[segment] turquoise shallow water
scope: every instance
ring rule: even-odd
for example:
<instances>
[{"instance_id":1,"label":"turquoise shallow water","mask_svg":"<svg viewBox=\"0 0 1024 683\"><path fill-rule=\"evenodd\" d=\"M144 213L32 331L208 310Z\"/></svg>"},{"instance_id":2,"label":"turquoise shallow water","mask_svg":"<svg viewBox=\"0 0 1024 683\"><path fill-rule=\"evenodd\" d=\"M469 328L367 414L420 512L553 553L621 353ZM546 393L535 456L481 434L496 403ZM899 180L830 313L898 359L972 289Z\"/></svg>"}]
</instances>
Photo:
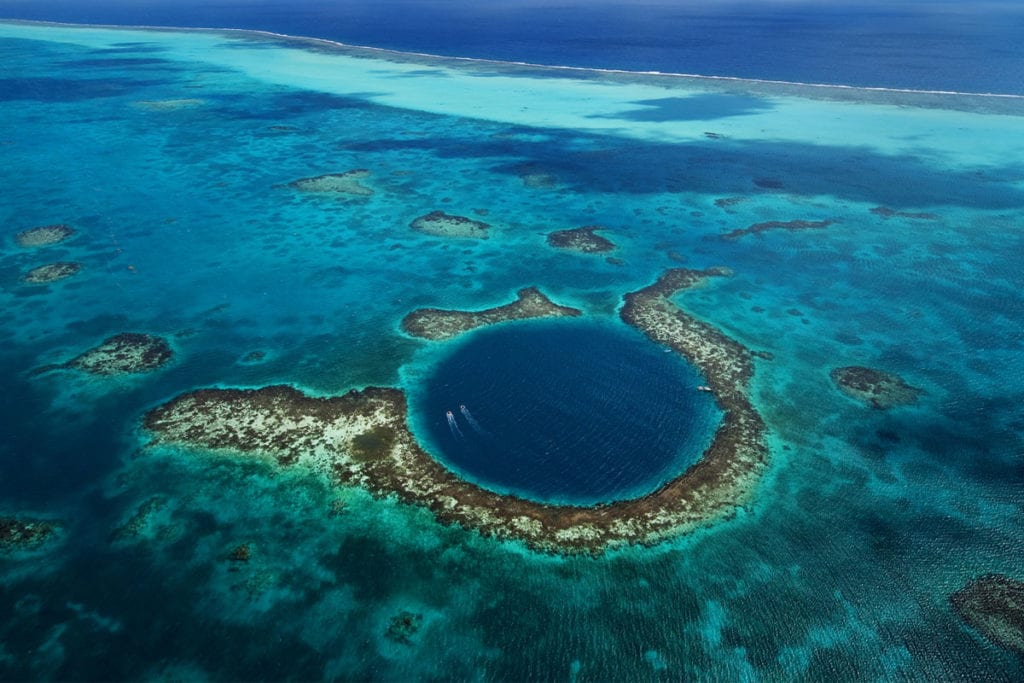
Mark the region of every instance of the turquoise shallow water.
<instances>
[{"instance_id":1,"label":"turquoise shallow water","mask_svg":"<svg viewBox=\"0 0 1024 683\"><path fill-rule=\"evenodd\" d=\"M996 571L1021 579L1021 371L1024 121L1019 100L854 91L526 68L328 49L241 34L122 31L4 24L0 26L0 184L4 238L0 253L0 370L3 374L0 512L64 519L61 539L36 553L0 557L0 669L4 678L202 678L772 679L1020 679L1021 661L961 624L946 597L976 575ZM773 459L752 500L734 519L654 548L621 550L596 558L546 556L436 523L428 511L330 486L310 474L169 449L145 449L138 418L149 408L191 388L289 383L324 396L368 385L419 387L445 348L401 333L400 318L416 307L483 308L506 303L529 284L602 324L616 325L621 296L678 267L728 266L735 274L676 298L689 311L774 360L757 360L753 400L769 425ZM70 371L30 376L33 367L63 361L123 330L170 338L176 360L155 374L103 380ZM925 392L914 406L872 411L836 391L827 372L847 364L894 371ZM488 221L493 235L486 241L447 240L412 232L409 221L435 209ZM286 184L294 179L359 168L368 170L369 198L303 196ZM605 226L618 260L551 250L545 233L594 223ZM36 251L16 247L15 232L55 221L77 228L74 240ZM37 264L65 260L82 262L83 272L60 283L32 287L19 279ZM826 228L721 237L753 223L833 220ZM134 540L111 535L153 497L159 501ZM387 637L391 620L405 611L421 616L405 643ZM253 549L247 564L226 559L243 542Z\"/></svg>"}]
</instances>

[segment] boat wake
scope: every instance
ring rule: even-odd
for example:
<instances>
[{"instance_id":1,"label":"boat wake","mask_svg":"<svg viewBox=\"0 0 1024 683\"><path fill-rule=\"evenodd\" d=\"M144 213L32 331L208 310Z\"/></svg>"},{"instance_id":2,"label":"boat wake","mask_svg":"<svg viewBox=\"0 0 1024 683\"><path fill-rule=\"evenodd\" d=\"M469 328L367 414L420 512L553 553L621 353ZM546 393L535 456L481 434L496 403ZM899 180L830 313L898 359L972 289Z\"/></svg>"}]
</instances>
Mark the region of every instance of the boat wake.
<instances>
[{"instance_id":1,"label":"boat wake","mask_svg":"<svg viewBox=\"0 0 1024 683\"><path fill-rule=\"evenodd\" d=\"M464 436L459 427L452 412L449 409L446 413L447 421L451 432L454 437L460 440L464 440Z\"/></svg>"}]
</instances>

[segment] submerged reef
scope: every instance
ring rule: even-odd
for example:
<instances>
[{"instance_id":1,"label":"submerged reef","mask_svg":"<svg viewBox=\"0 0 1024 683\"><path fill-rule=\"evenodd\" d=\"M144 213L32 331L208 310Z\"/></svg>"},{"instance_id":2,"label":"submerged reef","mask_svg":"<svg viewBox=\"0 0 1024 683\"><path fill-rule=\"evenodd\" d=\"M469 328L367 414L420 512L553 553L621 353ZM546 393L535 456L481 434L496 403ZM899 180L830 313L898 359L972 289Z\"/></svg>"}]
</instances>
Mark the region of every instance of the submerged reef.
<instances>
[{"instance_id":1,"label":"submerged reef","mask_svg":"<svg viewBox=\"0 0 1024 683\"><path fill-rule=\"evenodd\" d=\"M414 310L405 316L401 323L402 330L412 336L434 340L441 340L450 338L479 327L512 320L547 317L578 317L583 313L578 309L557 305L535 287L530 287L519 290L515 301L504 305L479 311L464 311L427 308Z\"/></svg>"},{"instance_id":2,"label":"submerged reef","mask_svg":"<svg viewBox=\"0 0 1024 683\"><path fill-rule=\"evenodd\" d=\"M881 206L870 209L870 213L885 218L895 217L913 220L938 220L941 218L937 215L932 213L919 213L898 211L888 207Z\"/></svg>"},{"instance_id":3,"label":"submerged reef","mask_svg":"<svg viewBox=\"0 0 1024 683\"><path fill-rule=\"evenodd\" d=\"M37 267L27 272L23 278L24 282L32 284L44 284L59 281L77 274L82 268L81 264L74 262L58 262Z\"/></svg>"},{"instance_id":4,"label":"submerged reef","mask_svg":"<svg viewBox=\"0 0 1024 683\"><path fill-rule=\"evenodd\" d=\"M420 614L411 612L403 609L401 612L390 619L388 628L385 634L388 639L401 644L408 645L412 643L412 637L417 633L422 623L424 617Z\"/></svg>"},{"instance_id":5,"label":"submerged reef","mask_svg":"<svg viewBox=\"0 0 1024 683\"><path fill-rule=\"evenodd\" d=\"M7 516L0 516L0 553L8 553L20 550L33 550L38 548L54 537L60 527L59 523L55 521Z\"/></svg>"},{"instance_id":6,"label":"submerged reef","mask_svg":"<svg viewBox=\"0 0 1024 683\"><path fill-rule=\"evenodd\" d=\"M805 220L793 220L791 221L770 221L757 223L741 229L737 229L723 235L723 239L733 240L747 235L760 233L772 230L785 230L792 231L816 229L823 229L837 222L833 220L809 221Z\"/></svg>"},{"instance_id":7,"label":"submerged reef","mask_svg":"<svg viewBox=\"0 0 1024 683\"><path fill-rule=\"evenodd\" d=\"M241 363L246 364L255 364L263 362L266 358L267 355L265 351L261 350L254 350L245 354L240 360Z\"/></svg>"},{"instance_id":8,"label":"submerged reef","mask_svg":"<svg viewBox=\"0 0 1024 683\"><path fill-rule=\"evenodd\" d=\"M110 542L114 543L133 540L139 537L148 525L151 517L165 507L168 501L164 496L153 496L142 503L125 523L114 530L110 536Z\"/></svg>"},{"instance_id":9,"label":"submerged reef","mask_svg":"<svg viewBox=\"0 0 1024 683\"><path fill-rule=\"evenodd\" d=\"M435 236L443 237L462 238L485 239L489 237L487 230L491 227L486 223L478 221L462 216L447 214L443 211L437 210L413 220L410 225L416 231Z\"/></svg>"},{"instance_id":10,"label":"submerged reef","mask_svg":"<svg viewBox=\"0 0 1024 683\"><path fill-rule=\"evenodd\" d=\"M951 595L949 599L953 608L962 621L979 632L991 643L1024 656L1024 582L999 574L988 574L975 579Z\"/></svg>"},{"instance_id":11,"label":"submerged reef","mask_svg":"<svg viewBox=\"0 0 1024 683\"><path fill-rule=\"evenodd\" d=\"M33 374L37 374L59 369L76 369L93 374L106 376L141 373L155 370L166 364L173 356L173 351L167 341L160 337L139 333L121 333L105 340L99 345L62 364L44 366L36 369Z\"/></svg>"},{"instance_id":12,"label":"submerged reef","mask_svg":"<svg viewBox=\"0 0 1024 683\"><path fill-rule=\"evenodd\" d=\"M28 248L41 247L59 243L71 238L77 231L65 224L53 224L36 227L19 232L16 236L16 241L19 246Z\"/></svg>"},{"instance_id":13,"label":"submerged reef","mask_svg":"<svg viewBox=\"0 0 1024 683\"><path fill-rule=\"evenodd\" d=\"M875 369L859 366L847 366L830 370L830 377L839 389L845 394L874 408L882 409L914 403L923 391L908 384L898 376Z\"/></svg>"},{"instance_id":14,"label":"submerged reef","mask_svg":"<svg viewBox=\"0 0 1024 683\"><path fill-rule=\"evenodd\" d=\"M458 477L420 447L408 426L406 395L400 389L371 387L336 397L316 398L286 385L257 389L203 389L181 395L150 411L144 418L144 427L155 436L151 445L172 444L219 451L237 456L266 458L282 466L302 466L323 474L342 485L360 485L379 497L397 496L399 500L429 508L438 520L500 538L521 540L531 547L553 552L598 552L615 545L657 542L733 512L748 496L768 457L764 423L748 399L748 385L753 372L752 353L711 326L688 315L668 300L675 292L701 284L707 277L727 274L724 270L693 271L680 269L668 271L654 285L627 295L621 318L655 341L679 352L702 369L725 415L712 443L698 463L656 491L640 498L589 507L550 505L494 493Z\"/></svg>"},{"instance_id":15,"label":"submerged reef","mask_svg":"<svg viewBox=\"0 0 1024 683\"><path fill-rule=\"evenodd\" d=\"M175 111L183 109L189 109L205 105L207 101L197 98L179 98L175 99L155 100L144 100L133 102L134 106L153 111Z\"/></svg>"},{"instance_id":16,"label":"submerged reef","mask_svg":"<svg viewBox=\"0 0 1024 683\"><path fill-rule=\"evenodd\" d=\"M576 251L583 253L598 253L611 251L615 249L616 245L605 237L595 234L599 230L605 230L600 226L586 226L580 228L561 230L552 232L547 235L547 242L551 247Z\"/></svg>"},{"instance_id":17,"label":"submerged reef","mask_svg":"<svg viewBox=\"0 0 1024 683\"><path fill-rule=\"evenodd\" d=\"M293 181L288 184L291 188L310 193L333 194L338 194L356 196L369 196L374 194L374 190L359 181L370 176L370 171L365 169L355 169L344 172L320 175L315 177L303 178Z\"/></svg>"}]
</instances>

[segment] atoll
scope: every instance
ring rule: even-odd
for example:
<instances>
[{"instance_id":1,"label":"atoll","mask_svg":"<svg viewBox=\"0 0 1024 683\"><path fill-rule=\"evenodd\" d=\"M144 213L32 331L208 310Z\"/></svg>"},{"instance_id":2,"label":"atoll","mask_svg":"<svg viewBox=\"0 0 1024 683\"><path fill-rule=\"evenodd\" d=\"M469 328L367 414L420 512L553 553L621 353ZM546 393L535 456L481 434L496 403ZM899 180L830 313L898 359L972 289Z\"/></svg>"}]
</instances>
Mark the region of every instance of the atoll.
<instances>
[{"instance_id":1,"label":"atoll","mask_svg":"<svg viewBox=\"0 0 1024 683\"><path fill-rule=\"evenodd\" d=\"M556 304L535 287L530 287L519 290L515 301L504 305L479 311L465 311L430 308L417 309L406 315L401 323L402 330L412 336L434 340L441 340L450 338L479 327L511 320L548 317L577 317L582 314L581 310Z\"/></svg>"},{"instance_id":2,"label":"atoll","mask_svg":"<svg viewBox=\"0 0 1024 683\"><path fill-rule=\"evenodd\" d=\"M587 226L578 228L554 231L547 235L547 242L551 247L576 251L583 253L598 253L611 251L615 249L616 245L605 237L596 234L596 231L605 229L600 226Z\"/></svg>"},{"instance_id":3,"label":"atoll","mask_svg":"<svg viewBox=\"0 0 1024 683\"><path fill-rule=\"evenodd\" d=\"M20 550L35 550L54 537L61 525L57 522L46 520L5 516L0 516L0 553L8 553Z\"/></svg>"},{"instance_id":4,"label":"atoll","mask_svg":"<svg viewBox=\"0 0 1024 683\"><path fill-rule=\"evenodd\" d=\"M149 372L158 369L170 361L173 356L173 351L167 341L160 337L139 333L122 333L106 339L98 346L88 350L65 363L40 367L33 371L33 375L60 369L76 369L93 374L106 376Z\"/></svg>"},{"instance_id":5,"label":"atoll","mask_svg":"<svg viewBox=\"0 0 1024 683\"><path fill-rule=\"evenodd\" d=\"M32 284L43 284L55 282L72 276L78 273L82 268L81 264L73 262L58 262L41 266L34 268L27 272L23 279L24 282Z\"/></svg>"},{"instance_id":6,"label":"atoll","mask_svg":"<svg viewBox=\"0 0 1024 683\"><path fill-rule=\"evenodd\" d=\"M550 505L498 494L459 478L421 448L408 427L406 396L400 389L371 387L334 397L311 397L290 386L272 386L259 389L203 389L180 395L146 414L143 426L155 436L151 445L174 444L272 460L281 466L302 466L323 474L340 484L362 486L373 494L427 507L441 523L457 524L495 537L519 540L534 548L555 552L599 552L614 545L654 543L728 515L746 500L768 458L764 423L747 397L754 364L750 351L711 326L688 315L668 300L678 291L700 285L707 277L725 275L725 270L696 271L677 269L666 272L655 284L626 296L621 318L653 340L684 355L701 370L725 415L711 445L698 463L657 490L640 498L589 507Z\"/></svg>"},{"instance_id":7,"label":"atoll","mask_svg":"<svg viewBox=\"0 0 1024 683\"><path fill-rule=\"evenodd\" d=\"M36 227L19 232L15 238L18 245L27 248L43 247L59 243L71 238L77 231L65 224L53 224Z\"/></svg>"},{"instance_id":8,"label":"atoll","mask_svg":"<svg viewBox=\"0 0 1024 683\"><path fill-rule=\"evenodd\" d=\"M859 366L838 367L830 371L830 378L843 393L874 408L882 409L914 403L923 390L908 384L898 376L875 369Z\"/></svg>"},{"instance_id":9,"label":"atoll","mask_svg":"<svg viewBox=\"0 0 1024 683\"><path fill-rule=\"evenodd\" d=\"M364 169L355 169L344 172L320 175L315 177L303 178L290 182L288 186L307 193L337 194L366 197L374 194L373 189L364 185L359 181L369 177L371 171Z\"/></svg>"},{"instance_id":10,"label":"atoll","mask_svg":"<svg viewBox=\"0 0 1024 683\"><path fill-rule=\"evenodd\" d=\"M737 229L723 235L722 238L730 240L737 239L746 235L756 234L772 230L785 230L792 231L816 229L823 229L835 223L835 220L808 221L806 220L794 220L790 221L769 221L757 223L741 229Z\"/></svg>"},{"instance_id":11,"label":"atoll","mask_svg":"<svg viewBox=\"0 0 1024 683\"><path fill-rule=\"evenodd\" d=\"M490 226L485 223L462 216L448 214L442 211L438 210L417 218L411 222L410 227L419 232L441 237L487 239Z\"/></svg>"},{"instance_id":12,"label":"atoll","mask_svg":"<svg viewBox=\"0 0 1024 683\"><path fill-rule=\"evenodd\" d=\"M999 574L988 574L975 579L949 597L950 604L963 622L980 632L990 643L1024 656L1024 582Z\"/></svg>"}]
</instances>

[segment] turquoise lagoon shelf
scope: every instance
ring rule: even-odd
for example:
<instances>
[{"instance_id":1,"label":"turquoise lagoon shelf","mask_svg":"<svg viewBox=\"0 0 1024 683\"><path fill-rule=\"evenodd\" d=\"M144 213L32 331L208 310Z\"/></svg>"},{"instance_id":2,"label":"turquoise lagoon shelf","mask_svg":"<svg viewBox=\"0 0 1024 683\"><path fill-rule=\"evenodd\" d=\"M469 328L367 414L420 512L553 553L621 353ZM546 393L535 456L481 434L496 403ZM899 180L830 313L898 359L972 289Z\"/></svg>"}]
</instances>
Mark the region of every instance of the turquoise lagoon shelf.
<instances>
[{"instance_id":1,"label":"turquoise lagoon shelf","mask_svg":"<svg viewBox=\"0 0 1024 683\"><path fill-rule=\"evenodd\" d=\"M1013 97L866 89L559 68L413 55L254 32L93 27L0 22L0 145L5 235L0 254L4 442L0 451L0 675L5 678L457 678L933 679L1021 677L1021 497L1022 299L1024 99Z\"/></svg>"}]
</instances>

